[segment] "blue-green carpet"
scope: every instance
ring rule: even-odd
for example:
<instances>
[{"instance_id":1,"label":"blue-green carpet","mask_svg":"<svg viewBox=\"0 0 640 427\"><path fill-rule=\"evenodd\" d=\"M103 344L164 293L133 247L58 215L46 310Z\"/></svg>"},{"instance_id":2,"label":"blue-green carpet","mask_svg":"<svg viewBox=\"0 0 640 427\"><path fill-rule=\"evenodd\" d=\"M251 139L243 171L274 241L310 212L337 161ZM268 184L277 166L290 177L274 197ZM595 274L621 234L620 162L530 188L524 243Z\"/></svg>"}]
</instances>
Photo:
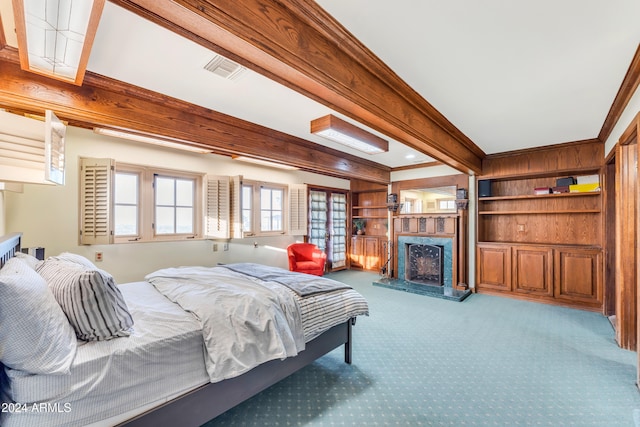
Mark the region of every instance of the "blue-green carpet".
<instances>
[{"instance_id":1,"label":"blue-green carpet","mask_svg":"<svg viewBox=\"0 0 640 427\"><path fill-rule=\"evenodd\" d=\"M634 426L634 409L640 408L640 394L636 386L636 353L620 349L615 343L613 328L602 314L535 303L476 294L461 303L371 286L378 276L370 273L345 271L332 274L331 278L350 284L368 298L371 316L359 318L354 329L354 358L352 366L344 364L342 349L336 350L267 390L206 424L207 427L238 426L602 426Z\"/></svg>"}]
</instances>

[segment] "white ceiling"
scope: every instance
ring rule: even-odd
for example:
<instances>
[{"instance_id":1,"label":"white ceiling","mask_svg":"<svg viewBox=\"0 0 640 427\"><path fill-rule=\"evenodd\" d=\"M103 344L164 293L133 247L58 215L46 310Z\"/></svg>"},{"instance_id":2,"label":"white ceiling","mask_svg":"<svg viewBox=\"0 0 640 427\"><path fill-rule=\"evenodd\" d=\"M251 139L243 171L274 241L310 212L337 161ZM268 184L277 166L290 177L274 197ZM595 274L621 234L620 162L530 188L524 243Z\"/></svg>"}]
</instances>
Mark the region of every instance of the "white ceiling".
<instances>
[{"instance_id":1,"label":"white ceiling","mask_svg":"<svg viewBox=\"0 0 640 427\"><path fill-rule=\"evenodd\" d=\"M316 0L321 5L487 154L597 137L640 41L640 0L449 0L348 0ZM329 113L348 119L320 104L248 70L235 80L229 82L202 69L214 57L213 53L112 4L107 1L96 37L87 70L143 87L393 167L429 161L429 157L392 140L388 153L367 155L309 134L309 121Z\"/></svg>"}]
</instances>

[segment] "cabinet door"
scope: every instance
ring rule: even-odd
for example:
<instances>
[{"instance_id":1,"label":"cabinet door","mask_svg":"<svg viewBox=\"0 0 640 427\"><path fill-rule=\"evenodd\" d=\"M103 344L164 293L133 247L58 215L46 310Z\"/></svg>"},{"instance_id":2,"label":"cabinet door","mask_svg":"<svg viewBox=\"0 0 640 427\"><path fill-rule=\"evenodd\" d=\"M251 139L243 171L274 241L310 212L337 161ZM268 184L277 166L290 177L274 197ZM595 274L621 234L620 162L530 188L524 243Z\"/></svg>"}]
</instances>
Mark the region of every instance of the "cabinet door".
<instances>
[{"instance_id":1,"label":"cabinet door","mask_svg":"<svg viewBox=\"0 0 640 427\"><path fill-rule=\"evenodd\" d=\"M532 246L514 246L512 249L512 264L513 268L512 273L513 291L530 295L553 296L553 250Z\"/></svg>"},{"instance_id":2,"label":"cabinet door","mask_svg":"<svg viewBox=\"0 0 640 427\"><path fill-rule=\"evenodd\" d=\"M477 244L477 249L476 284L479 289L489 289L503 291L511 291L511 249L509 245L484 244Z\"/></svg>"},{"instance_id":3,"label":"cabinet door","mask_svg":"<svg viewBox=\"0 0 640 427\"><path fill-rule=\"evenodd\" d=\"M556 248L554 259L554 295L557 300L565 300L575 303L582 303L586 305L600 305L602 292L601 267L601 249L562 248Z\"/></svg>"},{"instance_id":4,"label":"cabinet door","mask_svg":"<svg viewBox=\"0 0 640 427\"><path fill-rule=\"evenodd\" d=\"M364 268L364 259L365 255L364 244L364 240L357 236L353 236L351 242L350 266L353 268Z\"/></svg>"},{"instance_id":5,"label":"cabinet door","mask_svg":"<svg viewBox=\"0 0 640 427\"><path fill-rule=\"evenodd\" d=\"M376 237L364 237L364 268L368 270L379 270L381 266L380 253L380 240Z\"/></svg>"}]
</instances>

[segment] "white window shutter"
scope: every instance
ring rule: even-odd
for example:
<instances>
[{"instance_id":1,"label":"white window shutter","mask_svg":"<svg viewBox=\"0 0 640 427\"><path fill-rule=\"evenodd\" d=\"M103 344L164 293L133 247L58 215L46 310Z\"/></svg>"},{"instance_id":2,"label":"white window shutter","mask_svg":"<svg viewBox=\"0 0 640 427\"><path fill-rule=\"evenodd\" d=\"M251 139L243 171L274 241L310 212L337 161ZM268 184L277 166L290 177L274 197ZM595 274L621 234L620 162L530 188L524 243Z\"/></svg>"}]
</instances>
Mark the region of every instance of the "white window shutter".
<instances>
[{"instance_id":1,"label":"white window shutter","mask_svg":"<svg viewBox=\"0 0 640 427\"><path fill-rule=\"evenodd\" d=\"M307 235L307 219L308 215L307 210L307 188L306 184L289 184L289 235Z\"/></svg>"},{"instance_id":2,"label":"white window shutter","mask_svg":"<svg viewBox=\"0 0 640 427\"><path fill-rule=\"evenodd\" d=\"M113 244L113 205L112 201L115 163L114 159L103 159L83 158L80 163L80 244Z\"/></svg>"},{"instance_id":3,"label":"white window shutter","mask_svg":"<svg viewBox=\"0 0 640 427\"><path fill-rule=\"evenodd\" d=\"M241 203L242 181L242 176L231 176L231 199L230 197L231 205L231 238L243 238L242 226Z\"/></svg>"},{"instance_id":4,"label":"white window shutter","mask_svg":"<svg viewBox=\"0 0 640 427\"><path fill-rule=\"evenodd\" d=\"M208 238L215 238L226 239L230 238L230 225L231 213L230 204L231 200L230 187L230 178L227 176L217 176L209 175L206 177L205 226L205 236Z\"/></svg>"}]
</instances>

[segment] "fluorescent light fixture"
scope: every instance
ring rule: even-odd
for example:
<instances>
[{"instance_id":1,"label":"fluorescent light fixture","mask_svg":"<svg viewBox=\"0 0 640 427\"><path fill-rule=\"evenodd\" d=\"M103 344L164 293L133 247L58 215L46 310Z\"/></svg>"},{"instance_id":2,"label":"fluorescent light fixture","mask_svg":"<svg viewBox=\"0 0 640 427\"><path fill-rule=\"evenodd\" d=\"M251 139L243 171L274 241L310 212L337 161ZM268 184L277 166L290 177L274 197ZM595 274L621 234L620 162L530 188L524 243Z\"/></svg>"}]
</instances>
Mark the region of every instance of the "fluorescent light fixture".
<instances>
[{"instance_id":1,"label":"fluorescent light fixture","mask_svg":"<svg viewBox=\"0 0 640 427\"><path fill-rule=\"evenodd\" d=\"M32 115L31 117L5 112L0 112L0 181L4 181L21 183L54 184L64 185L65 169L65 140L66 126L51 111L47 110L44 117Z\"/></svg>"},{"instance_id":2,"label":"fluorescent light fixture","mask_svg":"<svg viewBox=\"0 0 640 427\"><path fill-rule=\"evenodd\" d=\"M66 127L63 122L59 120L55 114L49 110L45 110L45 179L59 185L64 185L65 173L65 143Z\"/></svg>"},{"instance_id":3,"label":"fluorescent light fixture","mask_svg":"<svg viewBox=\"0 0 640 427\"><path fill-rule=\"evenodd\" d=\"M247 162L256 164L264 166L271 167L288 170L298 170L299 168L294 166L283 164L265 160L254 158L243 156L232 156L232 159Z\"/></svg>"},{"instance_id":4,"label":"fluorescent light fixture","mask_svg":"<svg viewBox=\"0 0 640 427\"><path fill-rule=\"evenodd\" d=\"M91 49L105 0L13 0L13 5L20 60L22 69L44 75L78 85L82 84Z\"/></svg>"},{"instance_id":5,"label":"fluorescent light fixture","mask_svg":"<svg viewBox=\"0 0 640 427\"><path fill-rule=\"evenodd\" d=\"M164 147L203 154L212 152L213 150L204 146L195 145L187 141L182 142L170 141L154 135L147 135L135 133L108 128L100 128L98 127L93 130L97 134L135 141L151 144Z\"/></svg>"},{"instance_id":6,"label":"fluorescent light fixture","mask_svg":"<svg viewBox=\"0 0 640 427\"><path fill-rule=\"evenodd\" d=\"M342 144L369 154L375 154L388 151L388 141L336 117L332 115L328 115L311 121L311 133Z\"/></svg>"}]
</instances>

